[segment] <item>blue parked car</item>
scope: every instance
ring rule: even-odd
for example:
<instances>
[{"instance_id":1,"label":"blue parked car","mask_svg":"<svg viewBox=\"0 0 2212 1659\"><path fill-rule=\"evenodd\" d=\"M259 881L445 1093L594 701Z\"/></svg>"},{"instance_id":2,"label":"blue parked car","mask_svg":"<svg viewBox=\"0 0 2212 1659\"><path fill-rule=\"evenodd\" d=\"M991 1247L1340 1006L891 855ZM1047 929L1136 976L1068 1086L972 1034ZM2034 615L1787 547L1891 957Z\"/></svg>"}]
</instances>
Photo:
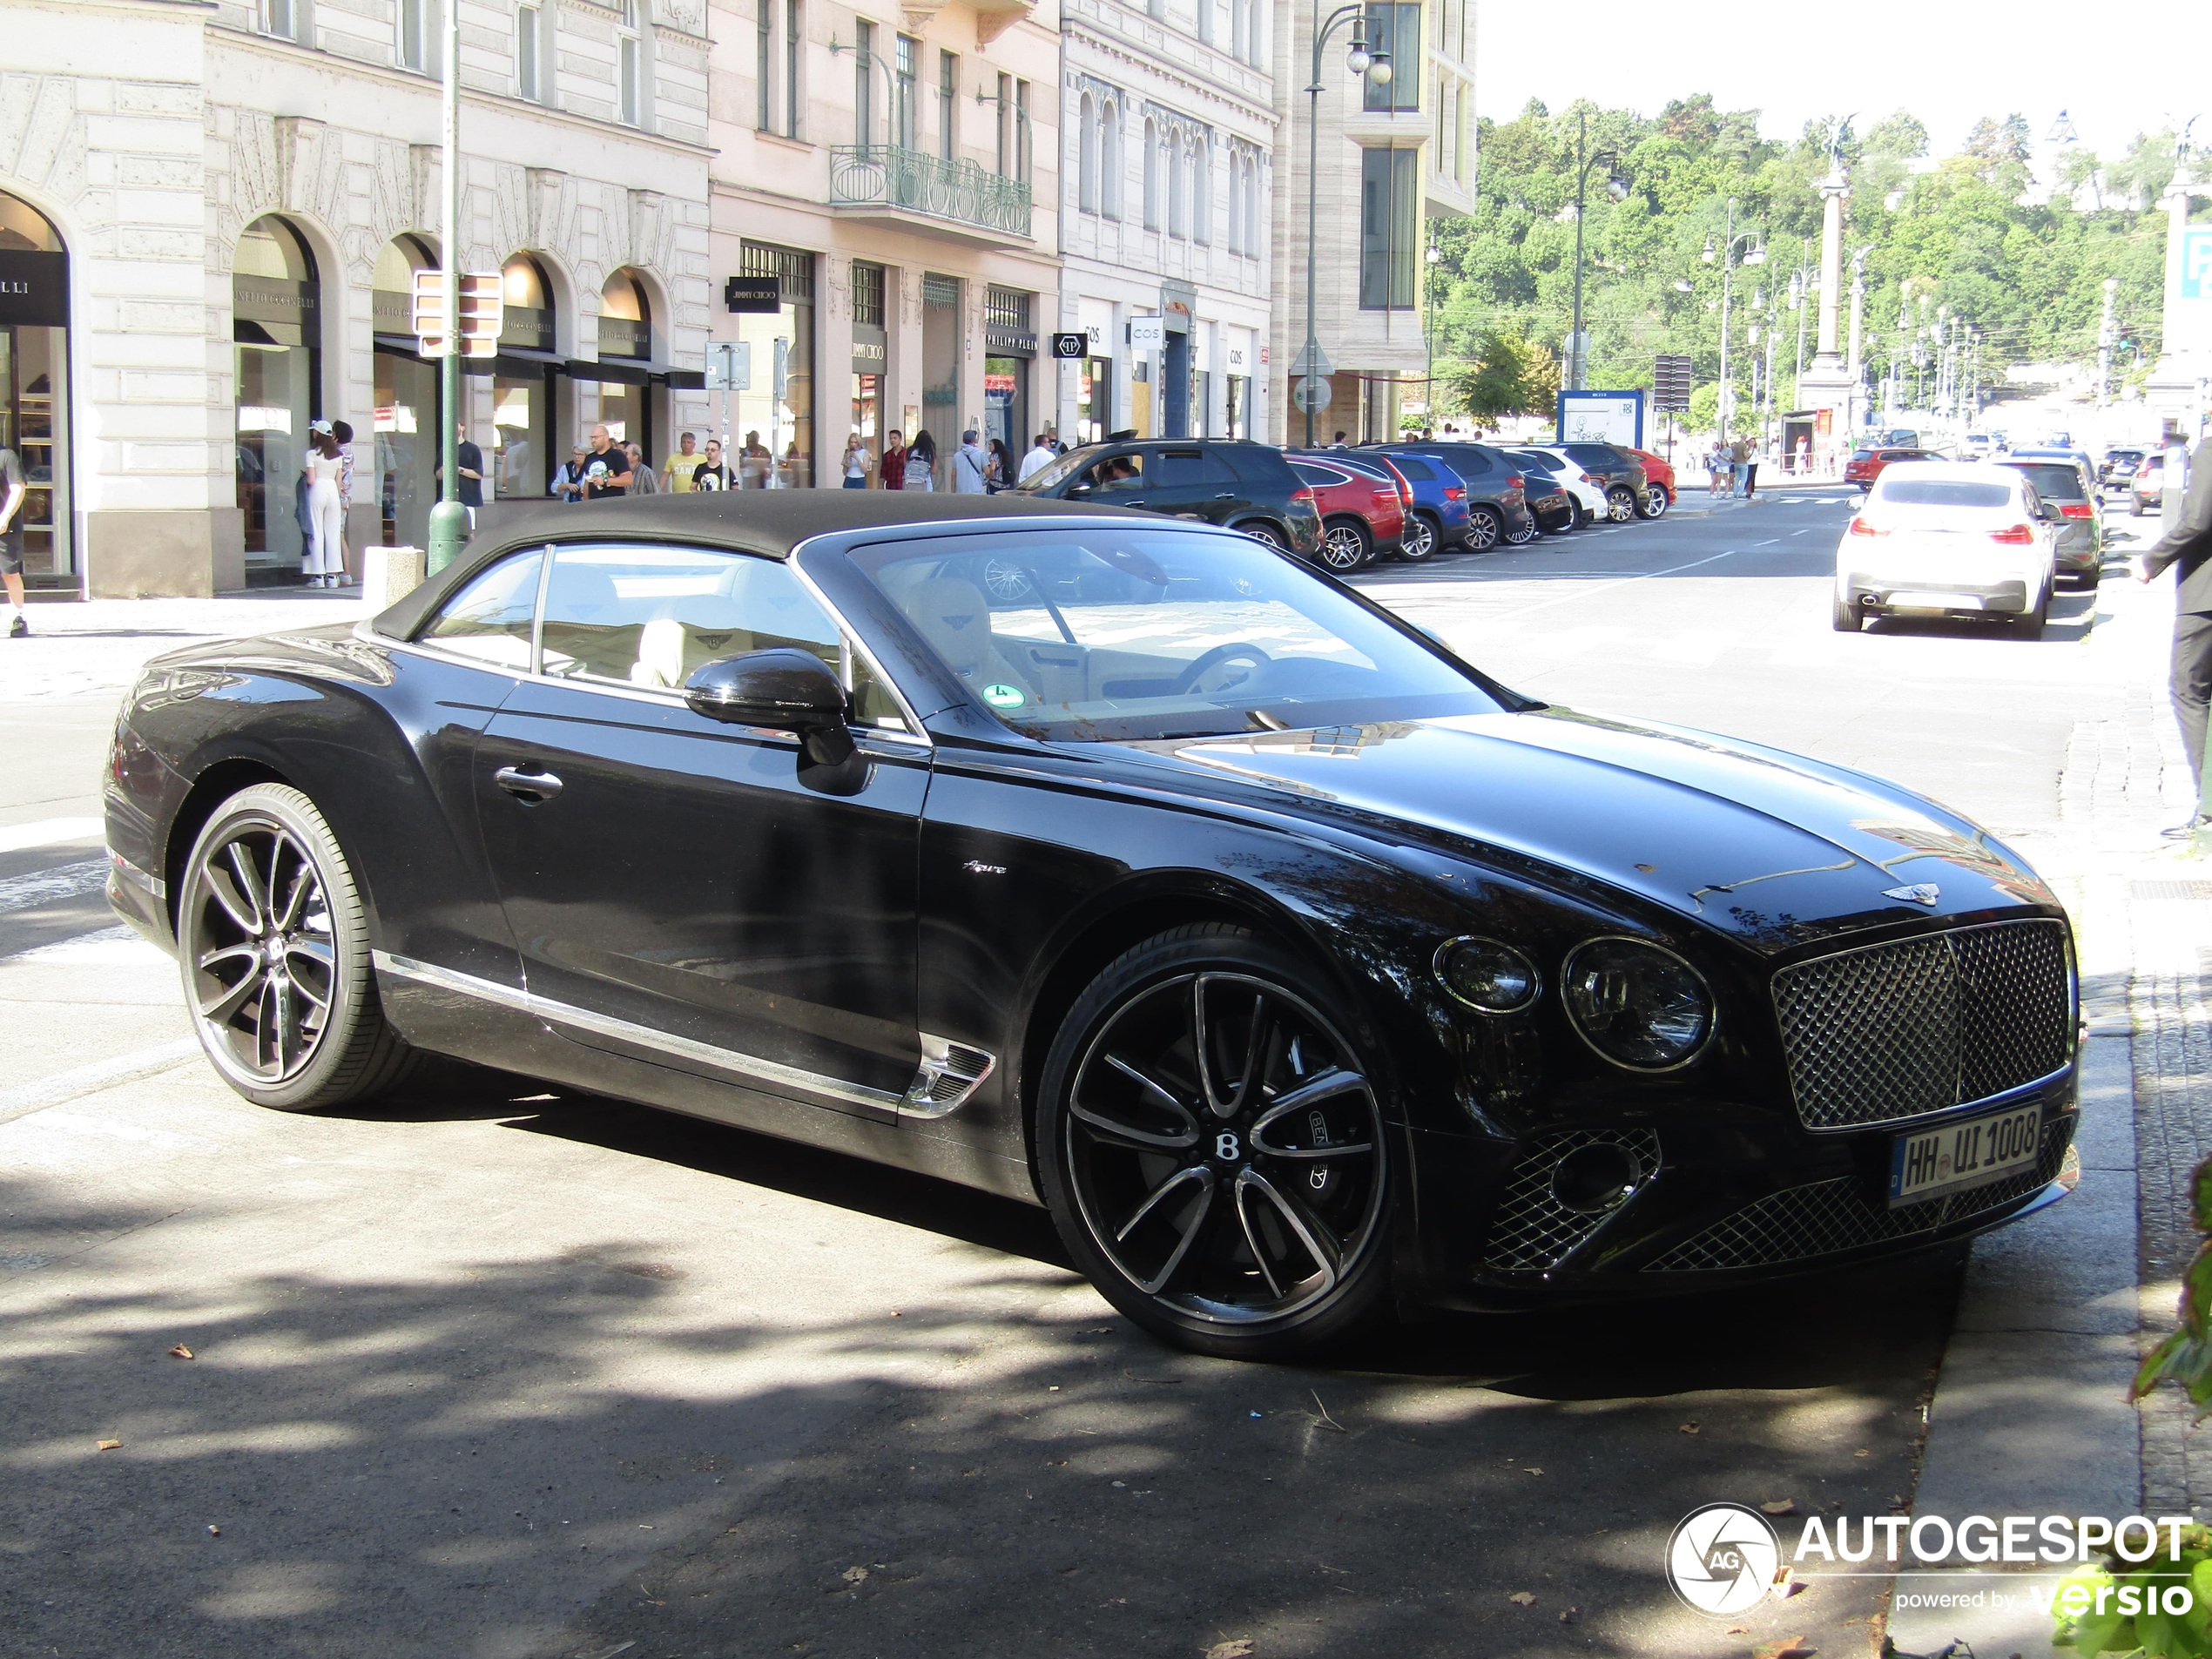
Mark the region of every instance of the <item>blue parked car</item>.
<instances>
[{"instance_id":1,"label":"blue parked car","mask_svg":"<svg viewBox=\"0 0 2212 1659\"><path fill-rule=\"evenodd\" d=\"M1413 563L1426 559L1440 551L1459 549L1465 544L1469 518L1468 491L1462 479L1437 456L1406 454L1394 449L1388 454L1388 462L1405 480L1413 493L1413 505L1406 514L1399 556ZM1343 452L1330 452L1331 459L1346 459Z\"/></svg>"}]
</instances>

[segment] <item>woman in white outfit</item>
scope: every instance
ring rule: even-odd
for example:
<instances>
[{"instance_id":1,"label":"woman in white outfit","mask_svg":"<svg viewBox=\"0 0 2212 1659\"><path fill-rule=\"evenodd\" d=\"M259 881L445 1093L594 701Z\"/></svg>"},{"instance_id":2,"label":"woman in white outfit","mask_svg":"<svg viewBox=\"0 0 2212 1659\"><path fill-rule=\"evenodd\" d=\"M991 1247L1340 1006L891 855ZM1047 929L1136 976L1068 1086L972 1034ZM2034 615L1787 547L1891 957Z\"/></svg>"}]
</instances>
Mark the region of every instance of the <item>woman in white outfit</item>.
<instances>
[{"instance_id":1,"label":"woman in white outfit","mask_svg":"<svg viewBox=\"0 0 2212 1659\"><path fill-rule=\"evenodd\" d=\"M308 588L337 587L342 568L342 500L340 483L345 461L328 421L316 421L311 427L311 447L305 461L309 486L307 501L312 532L303 553L303 573Z\"/></svg>"}]
</instances>

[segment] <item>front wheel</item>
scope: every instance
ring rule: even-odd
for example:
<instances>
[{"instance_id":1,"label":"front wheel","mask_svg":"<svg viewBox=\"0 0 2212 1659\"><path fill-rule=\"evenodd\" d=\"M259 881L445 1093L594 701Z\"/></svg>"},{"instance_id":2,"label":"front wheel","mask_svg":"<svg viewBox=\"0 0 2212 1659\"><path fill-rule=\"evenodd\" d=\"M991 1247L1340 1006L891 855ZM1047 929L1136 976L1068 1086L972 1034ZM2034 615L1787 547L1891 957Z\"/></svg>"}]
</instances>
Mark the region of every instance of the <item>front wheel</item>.
<instances>
[{"instance_id":1,"label":"front wheel","mask_svg":"<svg viewBox=\"0 0 2212 1659\"><path fill-rule=\"evenodd\" d=\"M1626 523L1636 516L1636 494L1627 485L1615 485L1607 491L1608 509L1607 516L1609 521L1615 523Z\"/></svg>"},{"instance_id":2,"label":"front wheel","mask_svg":"<svg viewBox=\"0 0 2212 1659\"><path fill-rule=\"evenodd\" d=\"M186 861L178 909L179 960L185 996L203 1049L220 1075L242 1096L258 1104L283 1110L307 1110L364 1099L388 1089L407 1076L418 1055L386 1023L374 988L363 905L345 855L313 799L294 787L264 783L225 800L204 826Z\"/></svg>"},{"instance_id":3,"label":"front wheel","mask_svg":"<svg viewBox=\"0 0 2212 1659\"><path fill-rule=\"evenodd\" d=\"M1407 562L1418 563L1428 559L1435 553L1440 536L1435 520L1427 513L1417 511L1408 516L1405 526L1399 555Z\"/></svg>"},{"instance_id":4,"label":"front wheel","mask_svg":"<svg viewBox=\"0 0 2212 1659\"><path fill-rule=\"evenodd\" d=\"M1470 509L1466 540L1467 550L1476 552L1486 552L1494 548L1502 537L1504 528L1501 516L1495 509L1486 504L1477 504Z\"/></svg>"},{"instance_id":5,"label":"front wheel","mask_svg":"<svg viewBox=\"0 0 2212 1659\"><path fill-rule=\"evenodd\" d=\"M1040 1088L1039 1164L1048 1204L1065 1247L1101 1292L1132 1321L1178 1346L1228 1359L1272 1359L1307 1353L1381 1312L1390 1283L1386 1224L1395 1177L1373 1069L1324 982L1298 957L1243 927L1212 922L1175 929L1136 947L1108 966L1073 1006L1049 1051Z\"/></svg>"},{"instance_id":6,"label":"front wheel","mask_svg":"<svg viewBox=\"0 0 2212 1659\"><path fill-rule=\"evenodd\" d=\"M1320 562L1333 573L1345 574L1356 570L1372 558L1372 540L1366 526L1358 520L1341 518L1330 521L1325 528L1320 546Z\"/></svg>"},{"instance_id":7,"label":"front wheel","mask_svg":"<svg viewBox=\"0 0 2212 1659\"><path fill-rule=\"evenodd\" d=\"M1648 520L1656 520L1664 515L1670 503L1665 489L1657 483L1653 483L1647 486L1636 505L1637 516Z\"/></svg>"},{"instance_id":8,"label":"front wheel","mask_svg":"<svg viewBox=\"0 0 2212 1659\"><path fill-rule=\"evenodd\" d=\"M1262 522L1254 522L1237 526L1242 532L1279 552L1289 553L1291 549L1287 539L1271 524Z\"/></svg>"}]
</instances>

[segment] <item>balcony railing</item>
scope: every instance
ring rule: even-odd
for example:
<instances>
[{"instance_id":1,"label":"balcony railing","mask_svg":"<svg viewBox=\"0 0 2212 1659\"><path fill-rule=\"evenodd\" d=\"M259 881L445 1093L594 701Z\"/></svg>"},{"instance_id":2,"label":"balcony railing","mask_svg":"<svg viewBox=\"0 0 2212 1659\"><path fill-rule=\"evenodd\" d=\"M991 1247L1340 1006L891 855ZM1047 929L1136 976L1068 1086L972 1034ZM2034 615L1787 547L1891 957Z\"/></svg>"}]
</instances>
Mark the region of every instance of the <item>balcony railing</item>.
<instances>
[{"instance_id":1,"label":"balcony railing","mask_svg":"<svg viewBox=\"0 0 2212 1659\"><path fill-rule=\"evenodd\" d=\"M831 204L881 206L1025 238L1031 234L1032 194L1028 184L988 172L972 160L948 161L907 147L878 145L831 146Z\"/></svg>"}]
</instances>

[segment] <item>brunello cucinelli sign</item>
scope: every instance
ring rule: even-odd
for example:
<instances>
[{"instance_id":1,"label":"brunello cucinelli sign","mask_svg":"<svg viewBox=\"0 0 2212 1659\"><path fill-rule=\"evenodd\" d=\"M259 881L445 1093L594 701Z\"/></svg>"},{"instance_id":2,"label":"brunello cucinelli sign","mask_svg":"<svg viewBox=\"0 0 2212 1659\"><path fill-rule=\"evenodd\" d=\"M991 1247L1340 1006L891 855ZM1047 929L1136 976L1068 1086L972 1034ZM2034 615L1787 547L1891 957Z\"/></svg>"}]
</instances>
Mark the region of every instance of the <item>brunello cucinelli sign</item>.
<instances>
[{"instance_id":1,"label":"brunello cucinelli sign","mask_svg":"<svg viewBox=\"0 0 2212 1659\"><path fill-rule=\"evenodd\" d=\"M294 322L312 325L316 318L317 297L314 284L250 275L233 275L233 315L236 320L262 322Z\"/></svg>"},{"instance_id":2,"label":"brunello cucinelli sign","mask_svg":"<svg viewBox=\"0 0 2212 1659\"><path fill-rule=\"evenodd\" d=\"M68 257L64 253L0 249L0 325L64 327L69 324Z\"/></svg>"}]
</instances>

